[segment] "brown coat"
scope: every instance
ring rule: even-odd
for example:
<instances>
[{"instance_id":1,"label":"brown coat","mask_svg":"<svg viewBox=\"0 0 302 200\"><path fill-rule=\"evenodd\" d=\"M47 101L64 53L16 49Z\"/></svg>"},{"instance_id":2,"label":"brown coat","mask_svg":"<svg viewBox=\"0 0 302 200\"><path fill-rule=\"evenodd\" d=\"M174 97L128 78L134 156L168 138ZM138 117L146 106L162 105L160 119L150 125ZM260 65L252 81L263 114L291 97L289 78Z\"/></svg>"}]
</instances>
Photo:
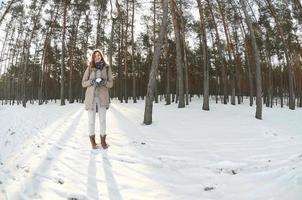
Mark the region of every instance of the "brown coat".
<instances>
[{"instance_id":1,"label":"brown coat","mask_svg":"<svg viewBox=\"0 0 302 200\"><path fill-rule=\"evenodd\" d=\"M82 79L82 87L86 88L85 98L84 102L86 111L87 110L93 110L92 105L94 97L95 87L94 85L91 85L91 81L96 79L96 71L93 67L92 69L90 66L86 68L84 75ZM113 80L111 68L108 65L102 69L101 74L101 78L107 80L107 82L105 86L100 86L100 96L99 94L100 102L101 106L106 106L108 109L109 105L109 92L108 88L111 88L113 85ZM107 69L108 71L108 78L107 75Z\"/></svg>"}]
</instances>

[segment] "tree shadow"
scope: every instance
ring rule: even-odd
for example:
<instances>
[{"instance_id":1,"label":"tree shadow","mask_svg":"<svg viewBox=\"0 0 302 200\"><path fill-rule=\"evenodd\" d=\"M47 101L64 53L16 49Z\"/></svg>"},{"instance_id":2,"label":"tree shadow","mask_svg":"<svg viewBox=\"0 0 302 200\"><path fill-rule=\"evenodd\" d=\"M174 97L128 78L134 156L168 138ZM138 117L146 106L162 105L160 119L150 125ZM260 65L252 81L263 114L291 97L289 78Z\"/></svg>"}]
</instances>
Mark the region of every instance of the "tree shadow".
<instances>
[{"instance_id":1,"label":"tree shadow","mask_svg":"<svg viewBox=\"0 0 302 200\"><path fill-rule=\"evenodd\" d=\"M94 152L91 152L90 155L90 159L88 168L87 179L87 196L91 196L90 194L94 194L92 197L93 199L98 200L99 198L98 190L97 186L96 171L96 156Z\"/></svg>"},{"instance_id":2,"label":"tree shadow","mask_svg":"<svg viewBox=\"0 0 302 200\"><path fill-rule=\"evenodd\" d=\"M107 184L107 188L109 197L110 200L121 200L123 199L120 193L116 180L112 171L112 166L108 158L107 157L107 153L105 150L102 155L103 163L103 167L105 178Z\"/></svg>"},{"instance_id":3,"label":"tree shadow","mask_svg":"<svg viewBox=\"0 0 302 200\"><path fill-rule=\"evenodd\" d=\"M47 153L44 159L41 159L40 163L34 170L33 175L32 177L28 177L26 181L25 179L23 184L22 184L24 188L19 188L18 192L16 192L15 197L20 197L27 188L30 188L32 194L33 192L37 195L41 187L41 182L38 180L36 180L36 177L41 177L52 180L52 177L47 176L47 171L49 170L52 165L53 161L57 158L58 158L62 151L58 149L56 144L53 144L47 151ZM80 110L73 119L71 124L70 125L64 132L58 140L56 140L58 144L65 145L74 133L74 131L78 125L81 117L84 110ZM65 180L59 180L59 182L57 183L63 184Z\"/></svg>"}]
</instances>

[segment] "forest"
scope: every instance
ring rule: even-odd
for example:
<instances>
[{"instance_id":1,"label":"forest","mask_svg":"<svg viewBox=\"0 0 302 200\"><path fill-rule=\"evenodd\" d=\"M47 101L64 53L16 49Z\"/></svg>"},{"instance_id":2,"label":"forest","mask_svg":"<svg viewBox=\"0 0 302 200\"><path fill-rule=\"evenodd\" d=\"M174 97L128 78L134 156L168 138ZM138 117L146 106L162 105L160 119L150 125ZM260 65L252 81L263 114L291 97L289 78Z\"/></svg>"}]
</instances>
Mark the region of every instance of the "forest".
<instances>
[{"instance_id":1,"label":"forest","mask_svg":"<svg viewBox=\"0 0 302 200\"><path fill-rule=\"evenodd\" d=\"M256 106L256 119L262 119L262 106L272 107L279 106L293 110L297 107L302 107L302 7L301 0L148 0L11 0L2 2L0 10L0 94L1 104L22 104L25 108L27 103L40 105L59 100L62 104L84 101L84 90L81 85L81 79L90 59L92 50L97 48L103 51L114 75L114 86L110 91L111 98L117 98L122 104L146 99L146 112L152 113L152 102L165 101L167 105L175 102L180 109L190 104L191 97L197 96L203 99L202 110L210 110L210 99L218 103L235 105L248 101L250 106ZM153 119L145 115L144 123L148 124Z\"/></svg>"}]
</instances>

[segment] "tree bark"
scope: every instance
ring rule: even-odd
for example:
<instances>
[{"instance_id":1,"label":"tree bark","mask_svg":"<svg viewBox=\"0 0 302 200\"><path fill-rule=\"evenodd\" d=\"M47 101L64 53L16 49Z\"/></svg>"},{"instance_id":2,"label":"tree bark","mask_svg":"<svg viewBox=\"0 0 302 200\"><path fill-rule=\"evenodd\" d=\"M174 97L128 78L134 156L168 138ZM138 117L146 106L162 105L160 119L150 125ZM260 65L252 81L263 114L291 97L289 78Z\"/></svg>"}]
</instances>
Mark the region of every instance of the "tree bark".
<instances>
[{"instance_id":1,"label":"tree bark","mask_svg":"<svg viewBox=\"0 0 302 200\"><path fill-rule=\"evenodd\" d=\"M228 62L230 67L230 71L231 87L231 104L233 105L237 104L235 102L235 78L233 62L232 58L231 51L230 37L228 33L228 30L225 18L225 16L223 8L221 4L221 0L215 0L217 1L219 10L222 17L223 27L224 27L224 31L226 38L227 45L228 57L229 58Z\"/></svg>"},{"instance_id":2,"label":"tree bark","mask_svg":"<svg viewBox=\"0 0 302 200\"><path fill-rule=\"evenodd\" d=\"M135 8L134 10L135 6L135 1L133 0L132 9L132 19L131 24L132 22L131 28L132 26L131 35L131 39L132 45L131 43L132 51L131 61L132 69L132 89L133 103L137 103L136 90L136 76L134 57L135 53L134 50L135 49L134 46L135 45L134 40L134 24Z\"/></svg>"},{"instance_id":3,"label":"tree bark","mask_svg":"<svg viewBox=\"0 0 302 200\"><path fill-rule=\"evenodd\" d=\"M65 0L64 3L64 10L63 19L62 36L62 49L61 66L61 72L60 89L60 93L61 105L65 105L65 95L64 91L65 79L65 74L64 76L65 70L65 38L66 26L67 8L68 4L68 0Z\"/></svg>"},{"instance_id":4,"label":"tree bark","mask_svg":"<svg viewBox=\"0 0 302 200\"><path fill-rule=\"evenodd\" d=\"M182 53L181 46L180 29L179 20L179 16L177 16L177 8L176 1L174 0L170 0L170 9L172 14L172 18L174 30L176 46L176 61L177 73L177 77L178 97L179 100L178 103L178 108L183 108L185 107L184 94L184 90L183 71Z\"/></svg>"},{"instance_id":5,"label":"tree bark","mask_svg":"<svg viewBox=\"0 0 302 200\"><path fill-rule=\"evenodd\" d=\"M210 3L210 0L206 0L208 4L210 13L212 18L215 30L218 53L220 61L219 62L221 69L221 73L223 89L223 103L226 104L227 104L228 98L227 84L227 79L225 66L226 64L224 56L222 51L223 47L222 43L221 45L221 40L219 35L217 25L212 8L212 3Z\"/></svg>"},{"instance_id":6,"label":"tree bark","mask_svg":"<svg viewBox=\"0 0 302 200\"><path fill-rule=\"evenodd\" d=\"M171 103L171 97L170 80L171 69L170 67L168 58L169 52L168 47L168 43L167 32L165 32L164 41L165 59L166 57L165 61L166 67L166 105L170 105Z\"/></svg>"},{"instance_id":7,"label":"tree bark","mask_svg":"<svg viewBox=\"0 0 302 200\"><path fill-rule=\"evenodd\" d=\"M188 70L187 53L186 49L187 47L186 42L185 31L184 22L182 12L183 14L182 7L182 0L180 2L180 14L179 12L180 20L180 25L181 29L180 34L181 32L182 49L183 49L182 53L182 57L184 65L184 79L185 93L185 97L186 105L189 105L189 79Z\"/></svg>"},{"instance_id":8,"label":"tree bark","mask_svg":"<svg viewBox=\"0 0 302 200\"><path fill-rule=\"evenodd\" d=\"M0 19L0 26L1 24L4 19L6 15L10 9L12 5L12 4L16 2L16 0L11 0L11 1L4 12Z\"/></svg>"},{"instance_id":9,"label":"tree bark","mask_svg":"<svg viewBox=\"0 0 302 200\"><path fill-rule=\"evenodd\" d=\"M262 88L261 83L262 85L261 74L260 57L258 47L257 45L255 36L254 31L251 20L248 13L246 9L246 4L245 0L241 1L240 1L242 8L244 12L245 18L250 34L253 50L256 68L256 109L256 113L255 117L258 119L262 119L262 96L261 98L262 92Z\"/></svg>"},{"instance_id":10,"label":"tree bark","mask_svg":"<svg viewBox=\"0 0 302 200\"><path fill-rule=\"evenodd\" d=\"M128 103L128 89L127 85L128 79L128 47L128 24L129 8L129 0L126 0L126 14L125 23L126 29L124 35L125 44L124 53L124 73L125 71L124 93L125 103Z\"/></svg>"},{"instance_id":11,"label":"tree bark","mask_svg":"<svg viewBox=\"0 0 302 200\"><path fill-rule=\"evenodd\" d=\"M202 109L205 110L209 110L209 72L208 53L207 43L206 32L204 14L204 7L203 3L200 2L200 0L197 0L198 8L199 8L200 20L200 28L202 39L202 46L203 64L203 98L203 105Z\"/></svg>"},{"instance_id":12,"label":"tree bark","mask_svg":"<svg viewBox=\"0 0 302 200\"><path fill-rule=\"evenodd\" d=\"M290 53L290 49L289 45L285 40L284 32L282 27L280 25L278 17L275 11L275 9L271 1L272 0L266 0L267 3L269 7L269 10L275 21L277 28L278 31L280 35L281 40L285 47L284 50L286 60L286 64L288 72L288 78L289 96L289 109L294 110L295 108L295 101L294 84L293 71L291 58Z\"/></svg>"},{"instance_id":13,"label":"tree bark","mask_svg":"<svg viewBox=\"0 0 302 200\"><path fill-rule=\"evenodd\" d=\"M163 38L165 34L167 26L168 5L168 0L163 0L163 12L162 23L158 39L156 43L156 46L151 66L151 70L149 75L149 79L146 97L145 103L144 124L149 125L152 123L152 118L153 102L154 98L153 93L154 95L154 89L156 78L156 72L158 67L161 51L162 44L163 42Z\"/></svg>"}]
</instances>

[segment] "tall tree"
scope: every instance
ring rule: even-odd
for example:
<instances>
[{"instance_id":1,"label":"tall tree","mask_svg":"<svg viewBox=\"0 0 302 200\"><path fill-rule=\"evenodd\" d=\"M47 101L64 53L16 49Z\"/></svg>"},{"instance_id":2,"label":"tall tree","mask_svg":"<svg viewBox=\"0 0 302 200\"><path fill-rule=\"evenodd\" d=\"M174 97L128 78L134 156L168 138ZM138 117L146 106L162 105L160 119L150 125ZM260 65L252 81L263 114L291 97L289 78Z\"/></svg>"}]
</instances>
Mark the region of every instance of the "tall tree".
<instances>
[{"instance_id":1,"label":"tall tree","mask_svg":"<svg viewBox=\"0 0 302 200\"><path fill-rule=\"evenodd\" d=\"M65 83L65 41L66 23L67 13L67 9L69 2L69 0L65 0L64 2L63 17L62 38L62 48L61 65L61 72L60 89L60 93L61 105L65 105L65 95L64 91Z\"/></svg>"},{"instance_id":2,"label":"tall tree","mask_svg":"<svg viewBox=\"0 0 302 200\"><path fill-rule=\"evenodd\" d=\"M189 103L189 81L188 66L187 55L187 51L186 38L185 27L182 4L184 3L182 2L184 1L180 0L180 10L179 8L180 13L178 14L180 17L180 29L182 45L182 58L184 66L184 81L185 93L185 97L186 105L190 104Z\"/></svg>"},{"instance_id":3,"label":"tall tree","mask_svg":"<svg viewBox=\"0 0 302 200\"><path fill-rule=\"evenodd\" d=\"M24 59L24 63L22 79L22 103L23 107L26 107L27 96L26 93L26 83L28 67L29 63L30 51L32 40L33 40L37 30L39 28L39 24L41 15L42 7L44 6L45 2L41 1L39 6L38 7L37 12L35 12L33 11L37 8L36 1L33 1L31 5L31 11L32 15L30 19L33 24L32 25L32 30L28 30L26 35L29 34L29 38L24 40L24 56L23 54Z\"/></svg>"},{"instance_id":4,"label":"tall tree","mask_svg":"<svg viewBox=\"0 0 302 200\"><path fill-rule=\"evenodd\" d=\"M242 0L241 2L240 0L241 5L244 12L246 23L250 32L251 41L252 43L253 51L256 67L256 109L256 113L255 117L258 119L262 119L262 85L261 76L260 60L260 56L258 48L256 41L256 39L252 22L246 8L246 0Z\"/></svg>"},{"instance_id":5,"label":"tall tree","mask_svg":"<svg viewBox=\"0 0 302 200\"><path fill-rule=\"evenodd\" d=\"M227 79L225 65L225 59L223 53L223 45L221 42L220 36L218 30L218 28L212 7L212 2L209 1L211 0L206 0L208 5L209 9L212 19L213 25L214 23L216 41L217 45L219 59L219 63L221 68L221 73L223 89L223 103L226 104L227 104L228 99L227 84L228 86Z\"/></svg>"},{"instance_id":6,"label":"tall tree","mask_svg":"<svg viewBox=\"0 0 302 200\"><path fill-rule=\"evenodd\" d=\"M52 7L50 13L51 13L51 17L50 22L47 28L46 29L46 33L44 41L42 56L41 61L41 69L39 75L38 98L39 100L39 105L43 104L44 98L45 78L46 69L46 65L48 61L48 53L50 50L50 43L53 33L59 12L59 6L58 4L54 4L56 5Z\"/></svg>"},{"instance_id":7,"label":"tall tree","mask_svg":"<svg viewBox=\"0 0 302 200\"><path fill-rule=\"evenodd\" d=\"M135 48L134 35L134 27L135 9L135 0L133 0L132 5L132 11L131 28L131 49L132 47L131 54L131 60L132 78L132 90L133 102L136 103L137 103L136 92L136 75L134 58L135 52L134 53Z\"/></svg>"},{"instance_id":8,"label":"tall tree","mask_svg":"<svg viewBox=\"0 0 302 200\"><path fill-rule=\"evenodd\" d=\"M128 79L128 32L129 22L128 24L129 18L129 0L126 0L126 11L125 24L124 41L124 71L125 75L124 86L124 93L125 103L128 103L128 83L127 85Z\"/></svg>"},{"instance_id":9,"label":"tall tree","mask_svg":"<svg viewBox=\"0 0 302 200\"><path fill-rule=\"evenodd\" d=\"M158 67L161 51L163 40L166 30L167 25L168 7L168 0L163 0L163 11L162 22L159 35L156 44L156 48L154 53L150 72L148 85L145 103L144 122L144 124L149 125L152 123L152 113L153 107L154 93L156 77L156 72Z\"/></svg>"},{"instance_id":10,"label":"tall tree","mask_svg":"<svg viewBox=\"0 0 302 200\"><path fill-rule=\"evenodd\" d=\"M9 11L11 7L13 4L14 3L18 0L11 0L7 7L2 15L0 19L0 26L1 24L4 19L6 15Z\"/></svg>"},{"instance_id":11,"label":"tall tree","mask_svg":"<svg viewBox=\"0 0 302 200\"><path fill-rule=\"evenodd\" d=\"M184 94L184 87L183 68L182 53L181 44L180 25L179 20L180 16L177 14L179 13L176 2L175 0L170 0L170 8L172 16L173 25L174 29L175 40L176 46L176 57L177 77L177 83L178 91L177 89L179 99L178 106L178 108L183 108L185 107Z\"/></svg>"},{"instance_id":12,"label":"tall tree","mask_svg":"<svg viewBox=\"0 0 302 200\"><path fill-rule=\"evenodd\" d=\"M234 105L235 105L235 78L234 69L234 65L232 57L232 49L231 45L229 32L228 30L228 26L225 15L226 5L219 0L216 0L218 4L219 11L221 15L223 24L224 31L226 39L228 56L228 63L230 71L231 87L231 104Z\"/></svg>"},{"instance_id":13,"label":"tall tree","mask_svg":"<svg viewBox=\"0 0 302 200\"><path fill-rule=\"evenodd\" d=\"M288 43L285 38L285 34L283 29L280 23L279 17L277 15L273 4L271 0L266 0L269 10L275 21L277 28L278 31L280 35L281 40L285 48L284 49L285 56L288 73L289 98L289 109L295 110L295 102L294 85L294 81L292 65L290 49L290 45Z\"/></svg>"},{"instance_id":14,"label":"tall tree","mask_svg":"<svg viewBox=\"0 0 302 200\"><path fill-rule=\"evenodd\" d=\"M202 2L199 0L197 0L198 7L200 16L200 28L202 39L202 45L203 63L203 105L202 109L205 110L209 110L209 71L208 52L206 30L205 26L204 7L204 3L200 3Z\"/></svg>"}]
</instances>

